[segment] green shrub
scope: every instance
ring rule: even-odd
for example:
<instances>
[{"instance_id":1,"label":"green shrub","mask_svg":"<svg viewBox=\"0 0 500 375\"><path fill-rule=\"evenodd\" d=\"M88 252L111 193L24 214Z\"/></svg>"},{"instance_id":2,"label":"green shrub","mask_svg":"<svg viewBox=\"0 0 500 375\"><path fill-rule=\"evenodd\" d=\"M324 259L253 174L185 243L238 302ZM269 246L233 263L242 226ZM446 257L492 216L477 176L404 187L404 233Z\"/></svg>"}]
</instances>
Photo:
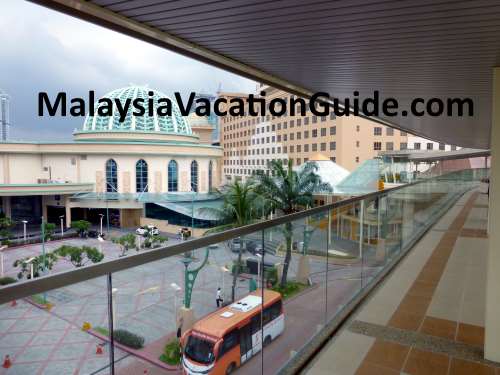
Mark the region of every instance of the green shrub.
<instances>
[{"instance_id":1,"label":"green shrub","mask_svg":"<svg viewBox=\"0 0 500 375\"><path fill-rule=\"evenodd\" d=\"M287 281L287 284L282 288L279 284L272 287L271 289L275 291L280 293L282 295L283 299L285 299L289 298L307 288L308 286L304 284L293 281Z\"/></svg>"},{"instance_id":2,"label":"green shrub","mask_svg":"<svg viewBox=\"0 0 500 375\"><path fill-rule=\"evenodd\" d=\"M0 285L6 285L11 284L16 282L17 280L11 277L4 277L0 278Z\"/></svg>"},{"instance_id":3,"label":"green shrub","mask_svg":"<svg viewBox=\"0 0 500 375\"><path fill-rule=\"evenodd\" d=\"M98 326L94 328L94 331L104 336L109 336L109 330L106 328L99 326Z\"/></svg>"},{"instance_id":4,"label":"green shrub","mask_svg":"<svg viewBox=\"0 0 500 375\"><path fill-rule=\"evenodd\" d=\"M71 224L71 228L75 229L80 236L83 237L86 232L88 231L91 226L91 223L85 220L79 220L75 221L72 221Z\"/></svg>"},{"instance_id":5,"label":"green shrub","mask_svg":"<svg viewBox=\"0 0 500 375\"><path fill-rule=\"evenodd\" d=\"M145 341L144 337L138 335L128 331L124 329L115 329L114 332L114 340L119 343L129 347L133 349L140 349L144 347L144 341Z\"/></svg>"},{"instance_id":6,"label":"green shrub","mask_svg":"<svg viewBox=\"0 0 500 375\"><path fill-rule=\"evenodd\" d=\"M170 365L179 365L181 362L181 351L180 344L178 339L175 339L165 345L164 351L159 358L161 361Z\"/></svg>"}]
</instances>

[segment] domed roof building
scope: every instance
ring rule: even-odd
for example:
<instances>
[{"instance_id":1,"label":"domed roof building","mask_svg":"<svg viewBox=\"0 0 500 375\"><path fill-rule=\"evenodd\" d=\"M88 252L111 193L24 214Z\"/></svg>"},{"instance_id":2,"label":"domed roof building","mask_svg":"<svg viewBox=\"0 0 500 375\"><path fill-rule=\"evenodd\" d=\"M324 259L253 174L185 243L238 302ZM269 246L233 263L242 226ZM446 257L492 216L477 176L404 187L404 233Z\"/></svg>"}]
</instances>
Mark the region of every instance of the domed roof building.
<instances>
[{"instance_id":1,"label":"domed roof building","mask_svg":"<svg viewBox=\"0 0 500 375\"><path fill-rule=\"evenodd\" d=\"M118 99L123 106L127 100L143 99L144 115L135 114L138 109L131 105L128 109L124 121L120 121L120 112L114 106L112 115L98 115L97 108L107 104L98 100L94 107L95 114L88 114L81 128L73 132L74 141L24 141L0 142L0 153L4 154L7 161L0 165L0 185L4 184L2 210L8 216L16 220L27 220L33 224L43 216L49 222L59 223L63 214L69 227L72 220L84 219L99 224L100 215L109 216L110 225L129 227L153 223L165 231L175 233L178 227L190 226L201 227L210 225L209 220L197 212L192 206L212 204L217 197L210 193L220 186L222 148L211 144L213 128L202 116L182 116L175 100L170 100L171 115L157 115L157 107L167 105L159 99L168 97L164 93L142 86L130 86L111 91L102 97L110 99L114 102ZM148 108L152 99L152 108Z\"/></svg>"},{"instance_id":2,"label":"domed roof building","mask_svg":"<svg viewBox=\"0 0 500 375\"><path fill-rule=\"evenodd\" d=\"M163 93L143 86L130 86L111 91L102 97L113 100L118 99L121 103L125 103L128 98L132 104L136 99L142 99L145 111L144 115L135 115L135 108L130 105L124 122L120 121L120 115L116 108L113 112L113 116L101 116L97 115L93 116L88 115L83 126L83 131L103 131L126 132L130 131L137 132L155 132L192 135L192 131L187 120L181 114L176 102ZM160 105L158 101L163 98L169 99L172 104L172 116L157 116L157 110ZM106 105L102 102L95 107L96 114L99 107ZM150 109L150 99L152 99L153 110ZM149 113L153 113L152 117Z\"/></svg>"}]
</instances>

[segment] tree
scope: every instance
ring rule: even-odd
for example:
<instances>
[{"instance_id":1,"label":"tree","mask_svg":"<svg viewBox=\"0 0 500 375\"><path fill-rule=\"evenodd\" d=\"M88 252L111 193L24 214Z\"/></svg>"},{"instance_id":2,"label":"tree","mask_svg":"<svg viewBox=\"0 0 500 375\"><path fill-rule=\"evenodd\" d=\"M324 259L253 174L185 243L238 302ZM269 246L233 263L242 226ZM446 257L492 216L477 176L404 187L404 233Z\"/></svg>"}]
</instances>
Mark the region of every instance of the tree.
<instances>
[{"instance_id":1,"label":"tree","mask_svg":"<svg viewBox=\"0 0 500 375\"><path fill-rule=\"evenodd\" d=\"M223 197L223 205L221 209L211 208L201 208L200 211L210 213L218 219L221 224L218 226L210 229L204 233L207 234L214 233L247 225L252 223L258 220L262 214L264 208L262 199L256 191L256 186L253 180L248 180L244 182L235 181L226 186L224 190L219 192ZM240 247L238 253L238 259L234 268L232 288L232 299L234 302L235 296L236 284L242 262L242 254L244 241L242 237Z\"/></svg>"},{"instance_id":2,"label":"tree","mask_svg":"<svg viewBox=\"0 0 500 375\"><path fill-rule=\"evenodd\" d=\"M53 266L57 261L58 258L56 254L52 252L49 252L44 255L40 255L36 257L28 257L16 260L13 264L14 267L19 267L21 268L17 276L19 280L24 277L30 280L31 276L31 264L33 264L33 277L35 278L40 276L43 271L47 270L51 270Z\"/></svg>"},{"instance_id":3,"label":"tree","mask_svg":"<svg viewBox=\"0 0 500 375\"><path fill-rule=\"evenodd\" d=\"M149 248L154 248L161 245L163 243L168 241L168 238L157 234L157 235L152 234L149 230L148 232L144 243L144 247Z\"/></svg>"},{"instance_id":4,"label":"tree","mask_svg":"<svg viewBox=\"0 0 500 375\"><path fill-rule=\"evenodd\" d=\"M52 223L48 223L46 221L43 225L44 233L44 241L47 241L51 239L54 232L56 228L56 225Z\"/></svg>"},{"instance_id":5,"label":"tree","mask_svg":"<svg viewBox=\"0 0 500 375\"><path fill-rule=\"evenodd\" d=\"M79 247L67 245L63 245L54 251L55 254L59 256L64 258L72 263L76 267L81 267L89 262L96 263L100 262L104 258L104 254L102 254L97 248L87 246Z\"/></svg>"},{"instance_id":6,"label":"tree","mask_svg":"<svg viewBox=\"0 0 500 375\"><path fill-rule=\"evenodd\" d=\"M2 213L1 217L0 218L0 235L2 238L2 245L8 245L9 241L9 238L11 234L10 230L13 225L13 221Z\"/></svg>"},{"instance_id":7,"label":"tree","mask_svg":"<svg viewBox=\"0 0 500 375\"><path fill-rule=\"evenodd\" d=\"M91 225L91 223L85 220L77 220L79 221L75 221L71 222L71 228L75 229L79 235L80 237L84 237L85 233L88 232L89 229Z\"/></svg>"},{"instance_id":8,"label":"tree","mask_svg":"<svg viewBox=\"0 0 500 375\"><path fill-rule=\"evenodd\" d=\"M292 160L289 160L286 169L280 161L271 161L270 166L271 171L270 175L262 174L258 175L259 186L258 191L263 197L270 208L279 210L286 215L297 212L313 204L313 194L316 192L326 192L331 191L331 186L327 183L321 182L321 178L315 173L318 168L316 163L309 162L295 172L292 166ZM291 258L293 231L293 222L286 222L283 228L283 234L285 238L286 248L286 253L283 266L283 271L280 286L284 287L286 284L288 271Z\"/></svg>"},{"instance_id":9,"label":"tree","mask_svg":"<svg viewBox=\"0 0 500 375\"><path fill-rule=\"evenodd\" d=\"M117 238L113 238L112 241L117 244L121 247L122 253L120 256L124 256L130 248L134 247L135 245L136 238L134 234L133 233L129 233Z\"/></svg>"}]
</instances>

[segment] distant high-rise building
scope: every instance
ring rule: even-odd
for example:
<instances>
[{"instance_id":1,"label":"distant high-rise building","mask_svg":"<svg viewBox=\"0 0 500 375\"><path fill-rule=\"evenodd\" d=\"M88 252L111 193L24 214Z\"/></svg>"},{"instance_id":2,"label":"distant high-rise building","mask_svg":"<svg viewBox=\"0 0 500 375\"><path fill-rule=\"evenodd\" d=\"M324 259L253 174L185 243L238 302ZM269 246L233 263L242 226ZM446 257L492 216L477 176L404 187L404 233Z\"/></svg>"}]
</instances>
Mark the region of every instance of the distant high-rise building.
<instances>
[{"instance_id":1,"label":"distant high-rise building","mask_svg":"<svg viewBox=\"0 0 500 375\"><path fill-rule=\"evenodd\" d=\"M211 111L210 116L207 116L208 123L213 126L212 139L212 143L218 143L219 141L219 123L218 116L213 113L213 111ZM199 93L195 95L195 101L199 98L203 98L209 100L212 106L213 106L213 102L218 98L214 95L203 93ZM191 112L194 112L196 108L194 105L191 109Z\"/></svg>"},{"instance_id":2,"label":"distant high-rise building","mask_svg":"<svg viewBox=\"0 0 500 375\"><path fill-rule=\"evenodd\" d=\"M9 104L10 98L5 92L0 89L0 141L4 141L8 140L9 130L10 125L9 112Z\"/></svg>"}]
</instances>

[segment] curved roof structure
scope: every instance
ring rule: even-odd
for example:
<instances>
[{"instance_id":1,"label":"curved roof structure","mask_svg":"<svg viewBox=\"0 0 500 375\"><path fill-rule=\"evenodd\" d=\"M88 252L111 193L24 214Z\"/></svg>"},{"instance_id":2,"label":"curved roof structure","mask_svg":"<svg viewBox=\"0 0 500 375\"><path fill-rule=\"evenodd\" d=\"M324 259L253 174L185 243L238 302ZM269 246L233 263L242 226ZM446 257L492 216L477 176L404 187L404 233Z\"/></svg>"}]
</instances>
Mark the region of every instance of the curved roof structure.
<instances>
[{"instance_id":1,"label":"curved roof structure","mask_svg":"<svg viewBox=\"0 0 500 375\"><path fill-rule=\"evenodd\" d=\"M305 164L314 162L318 167L316 174L320 177L322 182L329 183L333 190L335 191L336 186L344 179L348 176L350 172L344 168L332 161L328 157L318 154L313 156L310 160L296 168L300 170Z\"/></svg>"},{"instance_id":2,"label":"curved roof structure","mask_svg":"<svg viewBox=\"0 0 500 375\"><path fill-rule=\"evenodd\" d=\"M191 0L188 7L183 1L95 0L31 0L163 47L300 96L309 97L315 92L326 92L342 101L348 97L352 103L357 90L360 100L373 96L375 89L382 98L397 98L400 109L409 109L413 98L452 98L470 98L474 103L474 116L459 116L455 108L453 116L409 116L402 110L395 116L368 116L373 120L424 137L445 143L474 148L489 148L492 116L492 67L500 65L500 27L498 22L500 11L498 0L467 1L451 0L444 2L425 0L378 1L360 0L353 2L325 1L211 1Z\"/></svg>"},{"instance_id":3,"label":"curved roof structure","mask_svg":"<svg viewBox=\"0 0 500 375\"><path fill-rule=\"evenodd\" d=\"M112 116L87 115L82 132L154 132L171 133L183 135L192 135L192 130L186 118L182 116L176 102L163 93L143 86L130 86L114 90L106 94L102 98L107 98L113 100L118 99L123 105L128 98L133 103L135 99L142 99L145 111L144 115L134 115L135 109L131 104L128 110L124 121L120 121L120 115L118 110L114 108ZM172 116L157 116L158 100L161 98L170 99L172 110ZM95 109L97 114L98 108L106 104L102 102L96 105ZM152 110L149 108L152 103Z\"/></svg>"}]
</instances>

